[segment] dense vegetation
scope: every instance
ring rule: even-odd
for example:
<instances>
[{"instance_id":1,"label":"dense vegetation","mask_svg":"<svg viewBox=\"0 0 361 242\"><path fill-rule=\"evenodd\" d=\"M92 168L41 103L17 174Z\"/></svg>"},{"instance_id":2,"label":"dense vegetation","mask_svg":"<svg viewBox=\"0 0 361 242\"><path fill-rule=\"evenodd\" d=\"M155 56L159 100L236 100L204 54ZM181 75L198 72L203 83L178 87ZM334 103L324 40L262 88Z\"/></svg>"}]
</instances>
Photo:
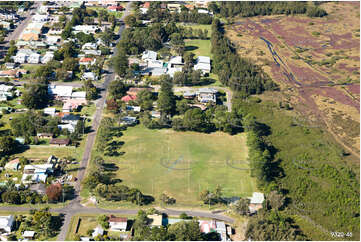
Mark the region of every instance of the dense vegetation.
<instances>
[{"instance_id":1,"label":"dense vegetation","mask_svg":"<svg viewBox=\"0 0 361 242\"><path fill-rule=\"evenodd\" d=\"M261 136L261 140L255 143L268 144L271 156L266 155L273 161L264 163L272 166L271 178L259 183L261 189L267 193L271 191L278 191L286 197L288 202L287 208L291 211L287 214L299 215L312 220L329 231L352 231L355 236L359 236L359 184L355 172L345 162L345 153L328 139L322 131L316 128L309 128L304 124L291 118L279 109L278 105L269 103L251 103L236 99L234 103L234 108L241 110L244 115L250 114L261 120L264 125L269 126L269 132L265 135ZM270 224L270 214L258 218L259 222L250 223L249 232L255 236L258 234L257 229L263 230L260 224ZM268 237L254 237L262 240ZM257 152L251 144L250 149ZM276 241L282 237L274 237ZM253 155L250 155L251 165ZM256 136L252 140L257 140ZM250 139L248 143L253 143Z\"/></svg>"},{"instance_id":2,"label":"dense vegetation","mask_svg":"<svg viewBox=\"0 0 361 242\"><path fill-rule=\"evenodd\" d=\"M265 90L272 90L276 87L268 75L258 66L252 63L251 61L239 56L229 43L229 41L223 34L223 29L219 20L216 18L212 25L212 35L211 39L213 59L213 70L219 76L219 80L225 85L229 86L233 90L237 91L242 95L258 94L263 92Z\"/></svg>"},{"instance_id":3,"label":"dense vegetation","mask_svg":"<svg viewBox=\"0 0 361 242\"><path fill-rule=\"evenodd\" d=\"M267 15L288 14L286 15L295 14L303 14L307 13L308 16L313 17L322 17L328 14L324 10L316 6L309 6L307 2L287 2L289 1L281 2L270 2L262 1L256 2L252 1L240 2L234 1L236 2L220 2L219 9L217 6L213 6L213 9L218 12L224 17L233 17L237 15L241 15L243 17L249 17L261 15Z\"/></svg>"}]
</instances>

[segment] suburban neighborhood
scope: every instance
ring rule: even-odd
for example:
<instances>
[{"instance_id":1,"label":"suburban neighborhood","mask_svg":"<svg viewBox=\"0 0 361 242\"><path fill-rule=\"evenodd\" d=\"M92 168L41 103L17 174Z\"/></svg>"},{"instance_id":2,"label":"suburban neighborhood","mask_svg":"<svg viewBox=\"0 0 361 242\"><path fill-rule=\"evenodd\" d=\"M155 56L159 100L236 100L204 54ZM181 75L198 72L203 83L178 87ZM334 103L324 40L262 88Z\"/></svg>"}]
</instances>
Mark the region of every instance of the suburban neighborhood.
<instances>
[{"instance_id":1,"label":"suburban neighborhood","mask_svg":"<svg viewBox=\"0 0 361 242\"><path fill-rule=\"evenodd\" d=\"M359 138L354 120L356 111L345 108L353 102L329 90L335 86L348 97L358 101L359 115L359 93L351 93L360 80L353 81L357 70L349 71L347 83L329 83L320 78L312 84L311 71L296 70L288 61L304 61L319 73L335 73L345 65L359 67L359 57L353 58L355 46L349 41L342 42L351 50L328 51L326 59L312 58L311 53L336 46L346 35L327 35L320 26L325 19L336 25L335 12L348 8L349 3L319 2L229 2L202 0L186 1L114 1L108 0L78 1L34 1L0 2L0 239L4 241L106 241L155 240L159 241L326 240L359 240L359 178L357 174L359 154L350 143ZM312 40L301 47L281 31L286 21L294 21L296 29L306 25L311 36L318 38L317 44ZM352 113L342 115L342 122L348 122L351 129L340 136L326 123L343 111ZM358 30L350 36L359 41L359 23L350 22L349 26ZM321 112L311 119L305 113L316 107L320 107ZM301 82L300 73L311 77ZM353 136L343 143L346 133ZM315 45L326 42L317 50ZM344 187L349 195L340 192ZM348 212L339 212L348 206ZM332 72L324 70L333 66ZM288 54L276 54L290 50Z\"/></svg>"}]
</instances>

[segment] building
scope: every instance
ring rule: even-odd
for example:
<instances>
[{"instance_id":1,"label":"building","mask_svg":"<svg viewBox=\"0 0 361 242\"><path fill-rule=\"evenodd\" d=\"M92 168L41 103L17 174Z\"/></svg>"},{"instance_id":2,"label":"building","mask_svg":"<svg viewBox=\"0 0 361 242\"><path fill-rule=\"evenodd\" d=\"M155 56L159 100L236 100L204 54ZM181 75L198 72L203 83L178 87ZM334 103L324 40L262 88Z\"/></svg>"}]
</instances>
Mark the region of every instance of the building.
<instances>
[{"instance_id":1,"label":"building","mask_svg":"<svg viewBox=\"0 0 361 242\"><path fill-rule=\"evenodd\" d=\"M98 225L94 230L92 234L92 236L93 238L99 235L103 235L104 233L104 231L102 227Z\"/></svg>"},{"instance_id":2,"label":"building","mask_svg":"<svg viewBox=\"0 0 361 242\"><path fill-rule=\"evenodd\" d=\"M121 119L121 124L126 125L132 125L137 123L137 119L136 117L126 116Z\"/></svg>"},{"instance_id":3,"label":"building","mask_svg":"<svg viewBox=\"0 0 361 242\"><path fill-rule=\"evenodd\" d=\"M75 115L69 114L64 115L61 119L61 122L66 124L68 123L76 125L80 119L80 117Z\"/></svg>"},{"instance_id":4,"label":"building","mask_svg":"<svg viewBox=\"0 0 361 242\"><path fill-rule=\"evenodd\" d=\"M136 96L130 95L125 95L127 96L123 96L121 99L121 101L126 102L127 103L131 101L136 100Z\"/></svg>"},{"instance_id":5,"label":"building","mask_svg":"<svg viewBox=\"0 0 361 242\"><path fill-rule=\"evenodd\" d=\"M97 80L97 76L92 72L84 72L82 76L82 79L87 80L93 80L91 81Z\"/></svg>"},{"instance_id":6,"label":"building","mask_svg":"<svg viewBox=\"0 0 361 242\"><path fill-rule=\"evenodd\" d=\"M44 108L44 114L46 114L50 116L54 117L56 112L56 108Z\"/></svg>"},{"instance_id":7,"label":"building","mask_svg":"<svg viewBox=\"0 0 361 242\"><path fill-rule=\"evenodd\" d=\"M29 164L31 165L26 165L24 166L23 175L21 180L24 184L29 183L37 183L41 182L45 183L48 175L52 173L53 173L53 164Z\"/></svg>"},{"instance_id":8,"label":"building","mask_svg":"<svg viewBox=\"0 0 361 242\"><path fill-rule=\"evenodd\" d=\"M169 61L168 68L173 68L182 67L184 66L184 62L183 61L182 56L175 56L171 57Z\"/></svg>"},{"instance_id":9,"label":"building","mask_svg":"<svg viewBox=\"0 0 361 242\"><path fill-rule=\"evenodd\" d=\"M86 97L86 92L84 91L79 91L77 92L73 92L71 96L72 99L84 99L85 101Z\"/></svg>"},{"instance_id":10,"label":"building","mask_svg":"<svg viewBox=\"0 0 361 242\"><path fill-rule=\"evenodd\" d=\"M106 8L110 11L114 12L118 11L122 11L123 9L123 7L121 6L109 6Z\"/></svg>"},{"instance_id":11,"label":"building","mask_svg":"<svg viewBox=\"0 0 361 242\"><path fill-rule=\"evenodd\" d=\"M17 159L12 160L7 163L6 164L4 168L5 168L5 170L17 171L18 170L20 166L20 162L19 158L15 158Z\"/></svg>"},{"instance_id":12,"label":"building","mask_svg":"<svg viewBox=\"0 0 361 242\"><path fill-rule=\"evenodd\" d=\"M44 64L45 64L51 61L54 57L54 52L50 51L48 51L48 53L47 51L43 57L41 57L41 63Z\"/></svg>"},{"instance_id":13,"label":"building","mask_svg":"<svg viewBox=\"0 0 361 242\"><path fill-rule=\"evenodd\" d=\"M249 209L251 214L255 213L260 209L263 207L263 203L265 199L263 193L255 192L253 192L252 197L248 198L250 199Z\"/></svg>"},{"instance_id":14,"label":"building","mask_svg":"<svg viewBox=\"0 0 361 242\"><path fill-rule=\"evenodd\" d=\"M110 215L109 220L108 218L109 226L111 231L120 231L125 232L127 228L127 218L123 217L116 217L112 215Z\"/></svg>"},{"instance_id":15,"label":"building","mask_svg":"<svg viewBox=\"0 0 361 242\"><path fill-rule=\"evenodd\" d=\"M141 111L141 107L139 106L126 106L126 109L130 111L139 112Z\"/></svg>"},{"instance_id":16,"label":"building","mask_svg":"<svg viewBox=\"0 0 361 242\"><path fill-rule=\"evenodd\" d=\"M82 50L97 50L98 46L96 43L92 43L88 42L90 43L86 43L82 46Z\"/></svg>"},{"instance_id":17,"label":"building","mask_svg":"<svg viewBox=\"0 0 361 242\"><path fill-rule=\"evenodd\" d=\"M10 215L6 216L0 216L0 231L6 232L7 233L11 233L12 231L12 229L14 224L15 218L14 220L14 215Z\"/></svg>"},{"instance_id":18,"label":"building","mask_svg":"<svg viewBox=\"0 0 361 242\"><path fill-rule=\"evenodd\" d=\"M35 233L35 231L24 231L22 235L24 239L33 240Z\"/></svg>"},{"instance_id":19,"label":"building","mask_svg":"<svg viewBox=\"0 0 361 242\"><path fill-rule=\"evenodd\" d=\"M210 73L211 69L211 62L210 57L204 56L198 56L196 60L196 65L194 65L194 69L197 70L201 70L203 74Z\"/></svg>"},{"instance_id":20,"label":"building","mask_svg":"<svg viewBox=\"0 0 361 242\"><path fill-rule=\"evenodd\" d=\"M87 103L85 98L75 98L73 99L67 99L65 100L62 108L62 112L68 113L66 112L72 112L78 110L79 107Z\"/></svg>"},{"instance_id":21,"label":"building","mask_svg":"<svg viewBox=\"0 0 361 242\"><path fill-rule=\"evenodd\" d=\"M71 86L65 86L53 85L49 85L48 88L48 93L58 99L62 99L71 98L73 87Z\"/></svg>"},{"instance_id":22,"label":"building","mask_svg":"<svg viewBox=\"0 0 361 242\"><path fill-rule=\"evenodd\" d=\"M148 64L147 67L150 68L162 68L164 64L162 60L148 60Z\"/></svg>"},{"instance_id":23,"label":"building","mask_svg":"<svg viewBox=\"0 0 361 242\"><path fill-rule=\"evenodd\" d=\"M98 30L99 32L99 27L95 25L77 25L73 27L74 32L75 34L81 32L85 33L86 34L91 34L89 33L95 34Z\"/></svg>"},{"instance_id":24,"label":"building","mask_svg":"<svg viewBox=\"0 0 361 242\"><path fill-rule=\"evenodd\" d=\"M76 126L77 125L71 124L60 124L57 126L60 130L64 130L66 129L71 133L75 132Z\"/></svg>"},{"instance_id":25,"label":"building","mask_svg":"<svg viewBox=\"0 0 361 242\"><path fill-rule=\"evenodd\" d=\"M79 60L79 64L82 65L86 65L86 66L95 64L96 60L95 58L87 57L83 57Z\"/></svg>"},{"instance_id":26,"label":"building","mask_svg":"<svg viewBox=\"0 0 361 242\"><path fill-rule=\"evenodd\" d=\"M153 61L157 59L157 52L156 52L149 50L145 50L142 55L142 58L140 58L144 61Z\"/></svg>"},{"instance_id":27,"label":"building","mask_svg":"<svg viewBox=\"0 0 361 242\"><path fill-rule=\"evenodd\" d=\"M55 138L51 139L51 140L49 144L52 146L66 146L70 144L70 140L68 139L64 139Z\"/></svg>"},{"instance_id":28,"label":"building","mask_svg":"<svg viewBox=\"0 0 361 242\"><path fill-rule=\"evenodd\" d=\"M162 215L154 214L152 215L148 215L148 217L151 221L151 222L150 226L153 227L158 227L162 226L162 219L163 219Z\"/></svg>"},{"instance_id":29,"label":"building","mask_svg":"<svg viewBox=\"0 0 361 242\"><path fill-rule=\"evenodd\" d=\"M28 57L27 62L31 64L36 64L40 63L40 54L36 53L33 53Z\"/></svg>"},{"instance_id":30,"label":"building","mask_svg":"<svg viewBox=\"0 0 361 242\"><path fill-rule=\"evenodd\" d=\"M227 240L227 232L226 228L225 223L221 221L209 220L199 220L200 231L203 233L210 233L215 232L219 234L222 242Z\"/></svg>"},{"instance_id":31,"label":"building","mask_svg":"<svg viewBox=\"0 0 361 242\"><path fill-rule=\"evenodd\" d=\"M83 50L83 51L85 55L89 55L100 56L101 54L101 50Z\"/></svg>"},{"instance_id":32,"label":"building","mask_svg":"<svg viewBox=\"0 0 361 242\"><path fill-rule=\"evenodd\" d=\"M127 92L128 95L137 96L138 93L142 91L149 90L147 91L152 91L152 88L129 88L129 90Z\"/></svg>"},{"instance_id":33,"label":"building","mask_svg":"<svg viewBox=\"0 0 361 242\"><path fill-rule=\"evenodd\" d=\"M201 88L196 92L198 100L198 101L202 103L216 103L216 93L219 92L215 89L213 88Z\"/></svg>"},{"instance_id":34,"label":"building","mask_svg":"<svg viewBox=\"0 0 361 242\"><path fill-rule=\"evenodd\" d=\"M48 21L49 21L49 15L47 14L37 14L33 16L32 19L33 23L44 23Z\"/></svg>"},{"instance_id":35,"label":"building","mask_svg":"<svg viewBox=\"0 0 361 242\"><path fill-rule=\"evenodd\" d=\"M37 133L37 137L43 139L49 139L53 138L53 134L51 133Z\"/></svg>"}]
</instances>

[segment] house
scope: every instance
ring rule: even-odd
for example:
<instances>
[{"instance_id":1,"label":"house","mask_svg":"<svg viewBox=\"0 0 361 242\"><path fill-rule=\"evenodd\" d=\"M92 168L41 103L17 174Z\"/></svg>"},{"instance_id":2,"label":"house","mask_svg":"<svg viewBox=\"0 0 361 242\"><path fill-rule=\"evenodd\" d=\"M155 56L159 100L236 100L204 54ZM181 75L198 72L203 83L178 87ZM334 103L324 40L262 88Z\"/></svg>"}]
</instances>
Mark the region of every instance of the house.
<instances>
[{"instance_id":1,"label":"house","mask_svg":"<svg viewBox=\"0 0 361 242\"><path fill-rule=\"evenodd\" d=\"M53 134L51 133L37 133L37 137L40 138L45 139L49 139L53 138Z\"/></svg>"},{"instance_id":2,"label":"house","mask_svg":"<svg viewBox=\"0 0 361 242\"><path fill-rule=\"evenodd\" d=\"M40 54L34 53L33 53L28 57L27 62L31 64L38 64L40 61Z\"/></svg>"},{"instance_id":3,"label":"house","mask_svg":"<svg viewBox=\"0 0 361 242\"><path fill-rule=\"evenodd\" d=\"M74 32L75 34L81 32L85 33L86 34L91 34L89 33L95 34L99 29L99 27L95 25L77 25L73 27Z\"/></svg>"},{"instance_id":4,"label":"house","mask_svg":"<svg viewBox=\"0 0 361 242\"><path fill-rule=\"evenodd\" d=\"M177 67L173 68L168 68L167 70L167 74L171 76L173 78L175 73L178 72L182 72L182 67Z\"/></svg>"},{"instance_id":5,"label":"house","mask_svg":"<svg viewBox=\"0 0 361 242\"><path fill-rule=\"evenodd\" d=\"M162 60L148 60L148 65L146 65L150 68L162 68L164 64Z\"/></svg>"},{"instance_id":6,"label":"house","mask_svg":"<svg viewBox=\"0 0 361 242\"><path fill-rule=\"evenodd\" d=\"M32 17L32 21L35 23L44 23L48 21L49 21L49 15L47 14L37 14Z\"/></svg>"},{"instance_id":7,"label":"house","mask_svg":"<svg viewBox=\"0 0 361 242\"><path fill-rule=\"evenodd\" d=\"M53 167L55 166L52 164L31 164L29 165L25 165L24 168L23 175L21 180L23 184L30 183L37 183L41 182L45 183L48 175L54 172Z\"/></svg>"},{"instance_id":8,"label":"house","mask_svg":"<svg viewBox=\"0 0 361 242\"><path fill-rule=\"evenodd\" d=\"M44 183L39 183L35 184L32 184L29 186L29 190L37 192L39 194L45 194L46 192L46 187Z\"/></svg>"},{"instance_id":9,"label":"house","mask_svg":"<svg viewBox=\"0 0 361 242\"><path fill-rule=\"evenodd\" d=\"M166 74L167 70L167 68L162 68L157 67L153 68L148 68L142 73L146 73L151 76L160 76Z\"/></svg>"},{"instance_id":10,"label":"house","mask_svg":"<svg viewBox=\"0 0 361 242\"><path fill-rule=\"evenodd\" d=\"M64 115L61 119L61 122L67 124L72 124L76 125L80 119L80 117L75 115L69 114Z\"/></svg>"},{"instance_id":11,"label":"house","mask_svg":"<svg viewBox=\"0 0 361 242\"><path fill-rule=\"evenodd\" d=\"M181 10L181 4L177 3L169 3L167 4L167 8L168 8L170 12L180 12Z\"/></svg>"},{"instance_id":12,"label":"house","mask_svg":"<svg viewBox=\"0 0 361 242\"><path fill-rule=\"evenodd\" d=\"M56 35L57 36L47 35L46 38L46 43L49 45L54 45L58 43L59 41L60 43L61 37Z\"/></svg>"},{"instance_id":13,"label":"house","mask_svg":"<svg viewBox=\"0 0 361 242\"><path fill-rule=\"evenodd\" d=\"M49 95L53 95L55 98L62 99L71 98L73 87L71 86L65 86L53 85L49 85L48 87L48 91Z\"/></svg>"},{"instance_id":14,"label":"house","mask_svg":"<svg viewBox=\"0 0 361 242\"><path fill-rule=\"evenodd\" d=\"M96 75L92 72L84 72L82 76L82 79L87 80L93 80L91 81L97 80L97 79Z\"/></svg>"},{"instance_id":15,"label":"house","mask_svg":"<svg viewBox=\"0 0 361 242\"><path fill-rule=\"evenodd\" d=\"M186 91L183 93L183 97L186 99L193 99L196 95L196 93L191 91Z\"/></svg>"},{"instance_id":16,"label":"house","mask_svg":"<svg viewBox=\"0 0 361 242\"><path fill-rule=\"evenodd\" d=\"M15 63L5 63L5 68L8 69L14 69L16 65Z\"/></svg>"},{"instance_id":17,"label":"house","mask_svg":"<svg viewBox=\"0 0 361 242\"><path fill-rule=\"evenodd\" d=\"M128 103L130 101L136 100L136 96L130 95L125 95L127 96L123 96L121 99L121 101Z\"/></svg>"},{"instance_id":18,"label":"house","mask_svg":"<svg viewBox=\"0 0 361 242\"><path fill-rule=\"evenodd\" d=\"M92 234L92 236L93 238L99 235L103 235L104 233L104 231L102 227L98 225L94 230Z\"/></svg>"},{"instance_id":19,"label":"house","mask_svg":"<svg viewBox=\"0 0 361 242\"><path fill-rule=\"evenodd\" d=\"M14 62L17 63L24 64L26 62L27 56L25 53L17 53L16 56L13 57Z\"/></svg>"},{"instance_id":20,"label":"house","mask_svg":"<svg viewBox=\"0 0 361 242\"><path fill-rule=\"evenodd\" d=\"M34 238L35 232L36 231L24 231L22 235L23 238L25 239L32 240Z\"/></svg>"},{"instance_id":21,"label":"house","mask_svg":"<svg viewBox=\"0 0 361 242\"><path fill-rule=\"evenodd\" d=\"M171 57L169 61L168 68L184 67L182 66L184 66L184 62L183 61L182 56L175 56Z\"/></svg>"},{"instance_id":22,"label":"house","mask_svg":"<svg viewBox=\"0 0 361 242\"><path fill-rule=\"evenodd\" d=\"M0 231L8 233L11 233L12 231L13 226L15 221L14 216L15 215L10 215L6 216L0 216Z\"/></svg>"},{"instance_id":23,"label":"house","mask_svg":"<svg viewBox=\"0 0 361 242\"><path fill-rule=\"evenodd\" d=\"M210 57L204 56L198 56L196 60L196 65L194 65L194 69L197 70L201 70L203 74L210 73L211 69L211 66Z\"/></svg>"},{"instance_id":24,"label":"house","mask_svg":"<svg viewBox=\"0 0 361 242\"><path fill-rule=\"evenodd\" d=\"M65 100L62 108L62 112L70 112L78 110L79 106L81 106L87 102L85 98L76 98L74 99L67 99Z\"/></svg>"},{"instance_id":25,"label":"house","mask_svg":"<svg viewBox=\"0 0 361 242\"><path fill-rule=\"evenodd\" d=\"M145 50L142 54L142 58L140 58L144 61L149 61L156 60L157 58L157 52L156 52L149 50Z\"/></svg>"},{"instance_id":26,"label":"house","mask_svg":"<svg viewBox=\"0 0 361 242\"><path fill-rule=\"evenodd\" d=\"M82 50L97 50L98 46L96 43L92 43L88 42L90 43L86 43L82 46Z\"/></svg>"},{"instance_id":27,"label":"house","mask_svg":"<svg viewBox=\"0 0 361 242\"><path fill-rule=\"evenodd\" d=\"M162 226L162 221L163 217L162 215L154 214L152 215L148 215L148 217L151 221L151 222L150 226L153 227L158 227Z\"/></svg>"},{"instance_id":28,"label":"house","mask_svg":"<svg viewBox=\"0 0 361 242\"><path fill-rule=\"evenodd\" d=\"M123 217L116 217L112 215L111 214L108 220L109 224L109 226L111 231L120 231L125 232L127 228L127 218Z\"/></svg>"},{"instance_id":29,"label":"house","mask_svg":"<svg viewBox=\"0 0 361 242\"><path fill-rule=\"evenodd\" d=\"M85 55L91 55L100 56L101 54L101 50L85 50L83 51Z\"/></svg>"},{"instance_id":30,"label":"house","mask_svg":"<svg viewBox=\"0 0 361 242\"><path fill-rule=\"evenodd\" d=\"M69 139L63 139L57 138L53 138L52 140L51 138L50 145L53 146L65 146L69 145L70 141Z\"/></svg>"},{"instance_id":31,"label":"house","mask_svg":"<svg viewBox=\"0 0 361 242\"><path fill-rule=\"evenodd\" d=\"M75 131L76 125L72 124L59 124L57 127L61 130L67 129L70 133L76 132Z\"/></svg>"},{"instance_id":32,"label":"house","mask_svg":"<svg viewBox=\"0 0 361 242\"><path fill-rule=\"evenodd\" d=\"M122 11L123 9L123 7L121 6L109 6L106 8L110 11L114 12L118 11Z\"/></svg>"},{"instance_id":33,"label":"house","mask_svg":"<svg viewBox=\"0 0 361 242\"><path fill-rule=\"evenodd\" d=\"M137 123L137 118L135 117L126 116L121 119L121 124L126 125L132 125Z\"/></svg>"},{"instance_id":34,"label":"house","mask_svg":"<svg viewBox=\"0 0 361 242\"><path fill-rule=\"evenodd\" d=\"M83 57L79 60L79 64L82 65L91 65L95 64L96 60L95 58L87 57Z\"/></svg>"},{"instance_id":35,"label":"house","mask_svg":"<svg viewBox=\"0 0 361 242\"><path fill-rule=\"evenodd\" d=\"M47 51L43 57L41 57L41 63L44 64L45 64L51 61L54 57L54 52L50 51Z\"/></svg>"},{"instance_id":36,"label":"house","mask_svg":"<svg viewBox=\"0 0 361 242\"><path fill-rule=\"evenodd\" d=\"M20 166L20 162L19 158L15 158L17 159L14 159L10 161L7 163L6 164L4 168L5 168L5 170L17 171L18 170Z\"/></svg>"},{"instance_id":37,"label":"house","mask_svg":"<svg viewBox=\"0 0 361 242\"><path fill-rule=\"evenodd\" d=\"M11 29L11 23L6 21L0 21L0 26L1 26L6 29L9 30Z\"/></svg>"},{"instance_id":38,"label":"house","mask_svg":"<svg viewBox=\"0 0 361 242\"><path fill-rule=\"evenodd\" d=\"M73 92L71 96L72 99L86 99L86 92L84 91L79 91L77 92Z\"/></svg>"},{"instance_id":39,"label":"house","mask_svg":"<svg viewBox=\"0 0 361 242\"><path fill-rule=\"evenodd\" d=\"M151 111L151 116L154 118L160 118L161 117L161 113L158 111Z\"/></svg>"},{"instance_id":40,"label":"house","mask_svg":"<svg viewBox=\"0 0 361 242\"><path fill-rule=\"evenodd\" d=\"M141 111L141 107L139 106L126 106L126 109L130 111L139 112Z\"/></svg>"},{"instance_id":41,"label":"house","mask_svg":"<svg viewBox=\"0 0 361 242\"><path fill-rule=\"evenodd\" d=\"M55 116L56 108L44 108L44 114L46 114L53 117Z\"/></svg>"},{"instance_id":42,"label":"house","mask_svg":"<svg viewBox=\"0 0 361 242\"><path fill-rule=\"evenodd\" d=\"M250 199L249 209L251 214L255 213L260 209L263 207L263 203L265 199L263 193L255 192L253 192L252 197L248 198Z\"/></svg>"},{"instance_id":43,"label":"house","mask_svg":"<svg viewBox=\"0 0 361 242\"><path fill-rule=\"evenodd\" d=\"M201 88L196 92L198 100L198 101L202 103L216 103L216 93L219 92L215 89L213 88Z\"/></svg>"},{"instance_id":44,"label":"house","mask_svg":"<svg viewBox=\"0 0 361 242\"><path fill-rule=\"evenodd\" d=\"M227 239L227 232L225 224L223 221L207 220L199 220L200 231L203 233L210 233L215 232L219 234L221 238L221 241L226 241Z\"/></svg>"}]
</instances>

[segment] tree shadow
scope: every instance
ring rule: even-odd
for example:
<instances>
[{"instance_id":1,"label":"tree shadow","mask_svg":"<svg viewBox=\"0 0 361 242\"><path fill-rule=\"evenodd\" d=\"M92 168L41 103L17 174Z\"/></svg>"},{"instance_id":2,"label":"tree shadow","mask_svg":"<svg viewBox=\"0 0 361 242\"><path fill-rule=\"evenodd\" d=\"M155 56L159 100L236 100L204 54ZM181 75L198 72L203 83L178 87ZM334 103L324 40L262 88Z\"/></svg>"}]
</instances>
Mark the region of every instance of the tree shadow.
<instances>
[{"instance_id":1,"label":"tree shadow","mask_svg":"<svg viewBox=\"0 0 361 242\"><path fill-rule=\"evenodd\" d=\"M194 46L186 46L185 49L185 51L192 51L197 49L200 47Z\"/></svg>"}]
</instances>

